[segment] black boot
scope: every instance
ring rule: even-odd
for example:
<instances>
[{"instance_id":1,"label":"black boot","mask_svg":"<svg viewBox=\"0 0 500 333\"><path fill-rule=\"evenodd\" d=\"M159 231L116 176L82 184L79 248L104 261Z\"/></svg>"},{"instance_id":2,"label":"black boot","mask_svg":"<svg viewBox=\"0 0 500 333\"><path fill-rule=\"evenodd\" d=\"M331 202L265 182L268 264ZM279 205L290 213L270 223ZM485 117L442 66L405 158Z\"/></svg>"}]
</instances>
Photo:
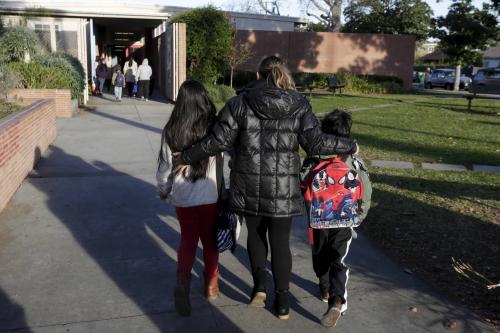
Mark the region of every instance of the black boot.
<instances>
[{"instance_id":1,"label":"black boot","mask_svg":"<svg viewBox=\"0 0 500 333\"><path fill-rule=\"evenodd\" d=\"M290 309L289 300L289 294L288 290L284 291L276 291L275 296L275 310L277 315L279 319L285 320L289 319L289 307Z\"/></svg>"}]
</instances>

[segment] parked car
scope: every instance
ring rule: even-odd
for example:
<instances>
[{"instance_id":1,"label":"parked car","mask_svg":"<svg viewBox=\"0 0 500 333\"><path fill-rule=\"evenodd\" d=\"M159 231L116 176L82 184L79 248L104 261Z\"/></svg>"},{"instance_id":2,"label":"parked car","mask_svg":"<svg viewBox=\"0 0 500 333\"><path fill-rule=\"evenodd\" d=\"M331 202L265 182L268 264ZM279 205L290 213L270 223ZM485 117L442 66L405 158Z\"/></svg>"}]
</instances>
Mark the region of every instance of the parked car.
<instances>
[{"instance_id":1,"label":"parked car","mask_svg":"<svg viewBox=\"0 0 500 333\"><path fill-rule=\"evenodd\" d=\"M453 89L455 78L455 69L436 69L431 73L430 81L426 83L426 88L432 89L434 87L442 87L449 90ZM459 87L461 89L468 89L472 82L471 78L468 77L462 74L460 78L460 82Z\"/></svg>"},{"instance_id":2,"label":"parked car","mask_svg":"<svg viewBox=\"0 0 500 333\"><path fill-rule=\"evenodd\" d=\"M470 91L476 93L496 94L500 94L500 68L488 68L479 70L474 77Z\"/></svg>"}]
</instances>

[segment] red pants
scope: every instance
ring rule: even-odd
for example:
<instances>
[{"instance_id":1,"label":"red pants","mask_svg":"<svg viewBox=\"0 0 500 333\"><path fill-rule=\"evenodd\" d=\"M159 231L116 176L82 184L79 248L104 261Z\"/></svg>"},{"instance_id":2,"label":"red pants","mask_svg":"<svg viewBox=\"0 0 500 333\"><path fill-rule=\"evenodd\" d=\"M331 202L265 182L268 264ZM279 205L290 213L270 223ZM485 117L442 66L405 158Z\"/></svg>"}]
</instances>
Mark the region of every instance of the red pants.
<instances>
[{"instance_id":1,"label":"red pants","mask_svg":"<svg viewBox=\"0 0 500 333\"><path fill-rule=\"evenodd\" d=\"M181 239L178 251L178 272L190 273L192 269L196 255L197 246L200 238L203 246L203 256L205 268L205 277L209 278L218 274L218 261L219 253L216 247L215 240L215 223L217 212L217 204L204 205L189 207L176 207L176 211L181 229Z\"/></svg>"}]
</instances>

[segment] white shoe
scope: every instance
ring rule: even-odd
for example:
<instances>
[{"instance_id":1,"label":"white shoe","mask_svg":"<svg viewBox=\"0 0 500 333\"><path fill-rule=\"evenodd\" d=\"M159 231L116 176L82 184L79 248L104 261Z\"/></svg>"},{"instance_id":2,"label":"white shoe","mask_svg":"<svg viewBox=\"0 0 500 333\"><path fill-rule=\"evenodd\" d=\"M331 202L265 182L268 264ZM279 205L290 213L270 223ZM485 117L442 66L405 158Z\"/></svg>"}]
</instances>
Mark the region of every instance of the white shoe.
<instances>
[{"instance_id":1,"label":"white shoe","mask_svg":"<svg viewBox=\"0 0 500 333\"><path fill-rule=\"evenodd\" d=\"M150 100L148 99L147 97L145 100L146 102Z\"/></svg>"}]
</instances>

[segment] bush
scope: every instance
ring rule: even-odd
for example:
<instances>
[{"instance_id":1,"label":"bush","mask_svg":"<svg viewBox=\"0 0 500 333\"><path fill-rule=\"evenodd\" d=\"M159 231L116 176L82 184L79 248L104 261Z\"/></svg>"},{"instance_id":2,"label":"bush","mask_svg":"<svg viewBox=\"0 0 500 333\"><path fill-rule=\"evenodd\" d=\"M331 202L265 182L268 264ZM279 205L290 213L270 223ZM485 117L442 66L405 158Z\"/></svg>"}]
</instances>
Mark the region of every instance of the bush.
<instances>
[{"instance_id":1,"label":"bush","mask_svg":"<svg viewBox=\"0 0 500 333\"><path fill-rule=\"evenodd\" d=\"M235 90L232 88L228 86L224 85L213 85L207 84L205 86L209 95L212 100L213 104L224 104L232 97L236 95Z\"/></svg>"},{"instance_id":2,"label":"bush","mask_svg":"<svg viewBox=\"0 0 500 333\"><path fill-rule=\"evenodd\" d=\"M343 72L339 73L294 73L293 76L297 85L308 89L328 89L328 78L334 75L341 83L345 84L344 91L352 93L363 93L367 94L372 93L394 93L402 91L403 82L400 78L394 77L374 75L364 75Z\"/></svg>"},{"instance_id":3,"label":"bush","mask_svg":"<svg viewBox=\"0 0 500 333\"><path fill-rule=\"evenodd\" d=\"M21 77L20 73L16 70L12 68L5 65L0 65L0 97L5 98L11 90L22 87Z\"/></svg>"},{"instance_id":4,"label":"bush","mask_svg":"<svg viewBox=\"0 0 500 333\"><path fill-rule=\"evenodd\" d=\"M83 67L78 59L68 54L64 53L53 53L45 56L37 56L34 60L34 62L47 66L51 68L56 68L60 69L65 72L71 82L70 87L71 95L72 99L77 98L81 95L85 85L84 74L85 76Z\"/></svg>"},{"instance_id":5,"label":"bush","mask_svg":"<svg viewBox=\"0 0 500 333\"><path fill-rule=\"evenodd\" d=\"M22 87L36 89L71 89L71 78L63 69L52 67L37 63L14 62L7 65L20 73Z\"/></svg>"},{"instance_id":6,"label":"bush","mask_svg":"<svg viewBox=\"0 0 500 333\"><path fill-rule=\"evenodd\" d=\"M223 72L228 56L231 51L233 40L233 27L226 14L212 6L211 6L186 11L173 18L171 22L184 22L187 26L187 37L186 47L187 55L188 77L191 79L196 79L208 84L213 84L220 78Z\"/></svg>"},{"instance_id":7,"label":"bush","mask_svg":"<svg viewBox=\"0 0 500 333\"><path fill-rule=\"evenodd\" d=\"M0 118L4 117L21 109L22 108L18 105L14 103L5 101L1 99L0 100Z\"/></svg>"},{"instance_id":8,"label":"bush","mask_svg":"<svg viewBox=\"0 0 500 333\"><path fill-rule=\"evenodd\" d=\"M23 26L4 28L0 40L0 59L6 62L24 61L28 59L24 58L28 55L30 59L38 55L46 53L46 49L39 39L35 32L28 28Z\"/></svg>"}]
</instances>

